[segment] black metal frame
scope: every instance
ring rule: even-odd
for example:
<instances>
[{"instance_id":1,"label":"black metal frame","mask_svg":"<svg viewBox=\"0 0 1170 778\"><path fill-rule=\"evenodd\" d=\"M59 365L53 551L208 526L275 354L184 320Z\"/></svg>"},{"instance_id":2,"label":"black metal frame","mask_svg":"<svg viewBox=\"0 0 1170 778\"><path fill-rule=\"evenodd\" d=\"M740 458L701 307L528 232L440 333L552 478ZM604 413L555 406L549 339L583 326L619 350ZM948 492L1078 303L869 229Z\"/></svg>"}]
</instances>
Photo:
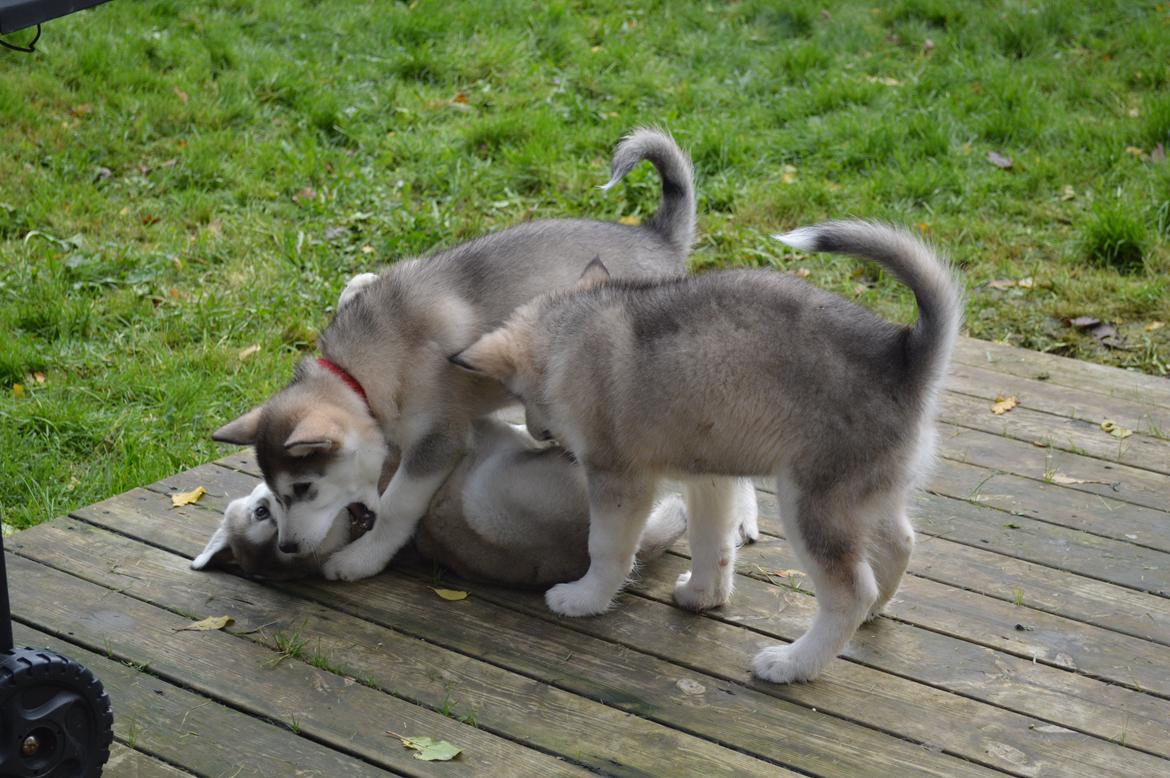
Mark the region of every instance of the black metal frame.
<instances>
[{"instance_id":1,"label":"black metal frame","mask_svg":"<svg viewBox=\"0 0 1170 778\"><path fill-rule=\"evenodd\" d=\"M23 29L103 3L109 0L0 0L0 34L5 34Z\"/></svg>"}]
</instances>

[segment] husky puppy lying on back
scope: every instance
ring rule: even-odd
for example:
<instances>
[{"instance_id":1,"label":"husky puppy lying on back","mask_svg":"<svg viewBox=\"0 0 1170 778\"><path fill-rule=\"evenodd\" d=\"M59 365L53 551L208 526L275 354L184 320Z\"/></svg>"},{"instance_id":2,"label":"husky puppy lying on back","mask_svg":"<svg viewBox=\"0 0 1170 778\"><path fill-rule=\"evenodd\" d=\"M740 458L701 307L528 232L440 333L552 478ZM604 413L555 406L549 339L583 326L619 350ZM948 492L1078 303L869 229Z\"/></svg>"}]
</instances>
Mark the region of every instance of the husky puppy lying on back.
<instances>
[{"instance_id":1,"label":"husky puppy lying on back","mask_svg":"<svg viewBox=\"0 0 1170 778\"><path fill-rule=\"evenodd\" d=\"M359 503L378 516L372 530L328 558L322 569L327 578L353 580L378 573L411 536L435 494L471 443L473 421L513 401L497 382L456 369L446 359L504 321L517 306L548 290L571 287L589 261L599 254L620 277L648 277L682 273L693 237L695 204L690 161L667 134L643 128L624 138L615 151L609 188L642 160L652 161L662 178L662 202L656 214L641 226L573 219L535 221L492 234L422 259L401 260L385 270L340 309L319 340L321 359L301 361L290 385L263 404L214 432L214 440L253 446L267 485L284 508L276 517L279 549L293 555L319 546L332 526L335 516L348 505ZM376 484L390 445L401 450L403 463L382 493Z\"/></svg>"},{"instance_id":2,"label":"husky puppy lying on back","mask_svg":"<svg viewBox=\"0 0 1170 778\"><path fill-rule=\"evenodd\" d=\"M898 588L912 549L913 533L905 512L908 493L932 456L936 399L961 321L961 289L948 265L907 232L867 222L832 222L776 237L799 249L846 253L876 261L912 289L920 314L914 327L900 326L790 275L766 271L729 271L658 281L610 281L602 263L591 264L577 290L548 294L518 309L506 324L451 359L470 372L498 379L526 404L529 428L538 437L548 432L577 457L587 471L590 503L590 569L581 580L549 589L546 601L556 613L583 615L604 611L627 574L658 483L663 478L685 478L692 567L676 584L675 600L693 607L712 607L727 600L733 578L735 549L728 530L733 524L731 480L712 476L774 476L786 534L815 585L818 609L809 631L791 645L763 649L752 662L755 675L773 682L810 681L842 648L862 621L877 614Z\"/></svg>"},{"instance_id":3,"label":"husky puppy lying on back","mask_svg":"<svg viewBox=\"0 0 1170 778\"><path fill-rule=\"evenodd\" d=\"M468 579L521 587L543 587L581 577L589 566L588 544L589 512L584 470L569 460L562 449L537 445L526 433L492 417L474 422L474 445L436 495L417 530L414 543L421 554ZM275 581L319 574L326 559L370 530L362 511L343 511L335 516L321 544L297 554L283 553L277 545L277 516L283 508L262 480L248 496L231 501L217 530L191 566L198 570L233 563L248 575ZM669 495L657 503L638 541L637 558L642 563L657 558L684 533L687 524L682 497ZM741 529L747 539L755 538L757 509L753 499L741 506L744 525ZM389 480L397 466L395 457L388 458L382 479Z\"/></svg>"}]
</instances>

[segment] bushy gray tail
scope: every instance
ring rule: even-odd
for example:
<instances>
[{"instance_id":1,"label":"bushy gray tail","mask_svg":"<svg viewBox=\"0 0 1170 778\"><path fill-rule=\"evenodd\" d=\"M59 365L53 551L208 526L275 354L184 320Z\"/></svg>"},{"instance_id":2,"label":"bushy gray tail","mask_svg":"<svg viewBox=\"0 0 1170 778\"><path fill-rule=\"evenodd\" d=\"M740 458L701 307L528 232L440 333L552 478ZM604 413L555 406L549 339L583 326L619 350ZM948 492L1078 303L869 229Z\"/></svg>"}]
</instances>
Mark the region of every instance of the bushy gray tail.
<instances>
[{"instance_id":1,"label":"bushy gray tail","mask_svg":"<svg viewBox=\"0 0 1170 778\"><path fill-rule=\"evenodd\" d=\"M695 231L695 198L692 162L667 132L653 128L638 128L622 139L615 150L611 166L611 179L601 188L607 190L616 185L636 165L644 160L650 161L658 171L662 182L662 203L648 224L683 255L689 254Z\"/></svg>"},{"instance_id":2,"label":"bushy gray tail","mask_svg":"<svg viewBox=\"0 0 1170 778\"><path fill-rule=\"evenodd\" d=\"M943 379L961 325L963 306L961 285L951 265L922 241L904 229L867 221L832 221L774 236L796 249L847 254L875 261L887 269L914 293L919 310L918 319L909 336L908 347L909 368L923 379L918 385L930 391Z\"/></svg>"},{"instance_id":3,"label":"bushy gray tail","mask_svg":"<svg viewBox=\"0 0 1170 778\"><path fill-rule=\"evenodd\" d=\"M687 528L687 516L685 502L679 494L665 496L655 505L639 541L637 559L639 563L648 562L659 557L685 533Z\"/></svg>"}]
</instances>

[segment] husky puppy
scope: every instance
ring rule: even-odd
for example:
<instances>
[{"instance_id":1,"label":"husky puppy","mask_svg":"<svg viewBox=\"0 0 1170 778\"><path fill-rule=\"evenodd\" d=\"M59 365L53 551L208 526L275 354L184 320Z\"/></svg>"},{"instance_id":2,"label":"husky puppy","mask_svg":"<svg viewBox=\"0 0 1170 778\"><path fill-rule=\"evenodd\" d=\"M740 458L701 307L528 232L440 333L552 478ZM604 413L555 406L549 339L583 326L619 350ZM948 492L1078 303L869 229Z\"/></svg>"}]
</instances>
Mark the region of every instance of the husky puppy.
<instances>
[{"instance_id":1,"label":"husky puppy","mask_svg":"<svg viewBox=\"0 0 1170 778\"><path fill-rule=\"evenodd\" d=\"M537 445L526 433L490 416L474 422L474 446L436 494L418 528L414 542L421 554L468 579L513 586L541 587L581 577L589 567L588 546L589 508L583 469L569 460L562 449ZM277 516L284 508L262 480L248 496L229 503L222 522L192 566L198 570L234 562L246 575L280 581L319 573L325 560L370 530L366 514L344 510L335 516L319 546L292 555L279 550L277 540ZM687 523L682 497L670 495L658 502L638 542L637 559L643 563L658 557L683 534ZM755 533L755 504L745 515L747 536ZM398 461L391 455L383 471L384 482L392 476Z\"/></svg>"},{"instance_id":2,"label":"husky puppy","mask_svg":"<svg viewBox=\"0 0 1170 778\"><path fill-rule=\"evenodd\" d=\"M342 508L359 502L378 515L373 529L326 560L322 572L327 578L353 580L377 574L410 537L433 497L471 443L472 421L513 401L497 382L459 370L446 359L501 323L519 305L544 292L572 286L590 259L599 254L619 276L646 277L682 273L693 237L695 204L690 161L667 134L643 128L624 138L615 151L608 189L643 159L653 163L661 176L663 200L656 214L641 227L587 220L543 220L517 226L421 259L402 260L383 271L342 306L318 340L322 358L301 361L289 386L263 404L214 432L214 440L254 446L265 481L284 510L277 514L278 549L290 554L319 546ZM381 495L376 484L390 444L402 451L402 464Z\"/></svg>"},{"instance_id":3,"label":"husky puppy","mask_svg":"<svg viewBox=\"0 0 1170 778\"><path fill-rule=\"evenodd\" d=\"M509 322L451 359L470 372L497 378L526 404L528 426L536 437L549 433L574 454L587 470L591 514L589 571L581 580L551 588L546 598L551 610L570 616L604 611L626 575L658 481L664 477L685 479L692 567L676 584L675 599L686 607L705 608L722 604L730 593L735 552L727 529L733 525L731 481L711 476L767 475L776 478L783 525L815 586L818 609L809 631L791 645L763 649L752 662L755 675L773 682L809 681L841 650L862 620L876 615L896 591L912 550L913 532L905 511L908 493L932 456L936 399L961 321L961 290L948 264L907 232L875 223L842 221L801 229L777 238L798 249L844 253L877 261L914 292L920 313L915 326L900 326L790 275L766 271L732 271L653 281L610 281L601 262L591 264L577 290L548 294L516 310Z\"/></svg>"}]
</instances>

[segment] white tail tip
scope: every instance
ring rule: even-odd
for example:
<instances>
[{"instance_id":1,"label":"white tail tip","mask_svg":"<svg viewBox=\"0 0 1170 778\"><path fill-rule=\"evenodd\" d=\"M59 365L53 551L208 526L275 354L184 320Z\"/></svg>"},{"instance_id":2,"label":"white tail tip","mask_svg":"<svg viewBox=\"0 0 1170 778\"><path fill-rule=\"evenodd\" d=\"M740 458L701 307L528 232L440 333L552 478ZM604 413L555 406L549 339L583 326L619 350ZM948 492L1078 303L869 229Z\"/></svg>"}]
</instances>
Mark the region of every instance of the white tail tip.
<instances>
[{"instance_id":1,"label":"white tail tip","mask_svg":"<svg viewBox=\"0 0 1170 778\"><path fill-rule=\"evenodd\" d=\"M804 251L815 251L818 235L818 230L814 227L802 227L787 233L774 234L772 237L780 241L793 248Z\"/></svg>"},{"instance_id":2,"label":"white tail tip","mask_svg":"<svg viewBox=\"0 0 1170 778\"><path fill-rule=\"evenodd\" d=\"M613 178L605 184L597 186L597 188L605 192L607 192L619 183L621 179L619 178Z\"/></svg>"}]
</instances>

